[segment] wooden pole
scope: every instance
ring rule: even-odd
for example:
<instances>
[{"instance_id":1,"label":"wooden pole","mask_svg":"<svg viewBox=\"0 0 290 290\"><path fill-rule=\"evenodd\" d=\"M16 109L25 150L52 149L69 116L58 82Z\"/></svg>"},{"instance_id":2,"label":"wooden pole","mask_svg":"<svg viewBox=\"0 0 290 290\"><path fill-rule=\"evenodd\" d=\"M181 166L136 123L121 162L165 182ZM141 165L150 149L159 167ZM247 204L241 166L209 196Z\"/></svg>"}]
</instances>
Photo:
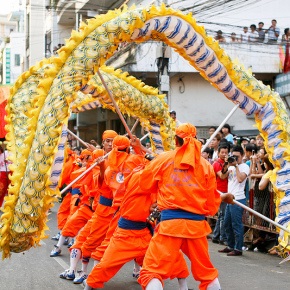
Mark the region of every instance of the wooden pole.
<instances>
[{"instance_id":1,"label":"wooden pole","mask_svg":"<svg viewBox=\"0 0 290 290\"><path fill-rule=\"evenodd\" d=\"M265 216L258 212L243 204L235 200L233 200L234 203L239 206L243 208L253 214L274 225L279 228L285 231L290 234L290 231L288 229L274 221ZM221 191L217 190L222 196L223 193Z\"/></svg>"}]
</instances>

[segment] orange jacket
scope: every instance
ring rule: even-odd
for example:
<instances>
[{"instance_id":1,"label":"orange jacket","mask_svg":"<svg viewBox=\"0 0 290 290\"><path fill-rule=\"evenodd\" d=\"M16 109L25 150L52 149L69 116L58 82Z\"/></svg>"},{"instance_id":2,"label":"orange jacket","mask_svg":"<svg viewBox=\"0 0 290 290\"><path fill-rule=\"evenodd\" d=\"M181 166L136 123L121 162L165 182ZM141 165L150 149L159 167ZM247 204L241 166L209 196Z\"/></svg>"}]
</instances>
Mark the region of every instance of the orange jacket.
<instances>
[{"instance_id":1,"label":"orange jacket","mask_svg":"<svg viewBox=\"0 0 290 290\"><path fill-rule=\"evenodd\" d=\"M124 195L125 189L124 181L126 177L130 174L133 169L141 164L142 164L143 158L145 158L140 155L133 155L124 153L128 155L124 159L122 155L123 162L119 164L118 163L118 167L114 166L114 167L109 166L106 170L105 173L105 181L107 185L111 188L113 195L113 207L117 209L119 207Z\"/></svg>"},{"instance_id":2,"label":"orange jacket","mask_svg":"<svg viewBox=\"0 0 290 290\"><path fill-rule=\"evenodd\" d=\"M141 169L137 169L132 171L132 172L125 180L125 184L126 190L122 202L120 206L120 213L123 218L128 219L132 221L141 221L146 222L147 217L150 215L150 210L149 212L150 207L156 200L156 194L152 193L150 195L142 190L139 185L139 181L142 171Z\"/></svg>"},{"instance_id":3,"label":"orange jacket","mask_svg":"<svg viewBox=\"0 0 290 290\"><path fill-rule=\"evenodd\" d=\"M211 165L205 159L201 158L194 170L191 166L187 169L178 169L174 168L174 160L177 149L172 151L163 153L158 156L148 164L140 175L139 184L142 190L149 192L157 192L157 200L158 206L161 211L165 209L180 209L197 214L206 215L214 215L218 210L220 202L220 196L216 190L216 180L214 171ZM207 222L181 219L175 219L161 222L161 232L168 235L187 237L189 238L193 236L200 237L208 234L211 230Z\"/></svg>"}]
</instances>

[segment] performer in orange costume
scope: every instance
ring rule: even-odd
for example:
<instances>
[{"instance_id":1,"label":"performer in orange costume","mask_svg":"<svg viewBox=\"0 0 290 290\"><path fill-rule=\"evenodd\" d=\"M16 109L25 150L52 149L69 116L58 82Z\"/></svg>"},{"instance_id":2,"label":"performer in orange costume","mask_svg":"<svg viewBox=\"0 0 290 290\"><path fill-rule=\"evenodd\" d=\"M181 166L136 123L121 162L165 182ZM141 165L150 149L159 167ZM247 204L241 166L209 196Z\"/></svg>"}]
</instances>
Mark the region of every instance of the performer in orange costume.
<instances>
[{"instance_id":1,"label":"performer in orange costume","mask_svg":"<svg viewBox=\"0 0 290 290\"><path fill-rule=\"evenodd\" d=\"M196 138L196 129L193 125L186 123L179 126L176 130L176 144L177 148L173 151L163 153L150 162L140 176L139 186L144 190L158 192L157 197L158 208L161 210L161 220L156 229L146 254L138 282L142 285L143 289L150 290L156 290L163 289L163 280L171 276L173 263L177 260L180 250L187 255L191 262L191 270L193 275L196 280L201 282L199 289L216 290L220 289L220 285L218 279L218 272L211 263L208 251L208 245L206 236L211 232L211 228L205 219L205 215L213 215L217 212L221 199L216 190L216 185L215 174L212 167L205 159L201 157L201 144Z\"/></svg>"},{"instance_id":2,"label":"performer in orange costume","mask_svg":"<svg viewBox=\"0 0 290 290\"><path fill-rule=\"evenodd\" d=\"M156 194L152 193L151 195L141 190L139 186L140 171L148 161L144 158L144 163L132 171L132 173L126 178L124 183L126 190L120 208L120 218L116 229L102 258L100 262L93 269L86 281L87 284L84 290L89 290L93 288L103 288L105 282L109 281L120 269L124 264L134 259L141 266L152 235L150 231L146 220L150 213L149 211L150 207L156 200ZM188 272L186 263L182 256L175 265L176 271L179 277L187 277L189 273Z\"/></svg>"},{"instance_id":3,"label":"performer in orange costume","mask_svg":"<svg viewBox=\"0 0 290 290\"><path fill-rule=\"evenodd\" d=\"M75 198L74 194L78 195L74 206L78 207L74 214L69 217L66 222L63 228L57 244L51 252L50 257L54 257L59 256L61 252L61 248L63 245L66 237L74 238L78 232L87 222L91 218L93 211L89 202L89 197L87 193L87 185L92 185L92 170L84 176L76 183L72 187L72 200L76 199ZM92 156L92 152L86 149L82 151L80 156L83 166L71 173L72 179L76 178L84 172L87 168L91 166L92 161L91 156Z\"/></svg>"},{"instance_id":4,"label":"performer in orange costume","mask_svg":"<svg viewBox=\"0 0 290 290\"><path fill-rule=\"evenodd\" d=\"M65 151L66 161L64 162L64 166L61 178L61 184L60 188L64 188L71 182L71 178L70 177L71 173L79 167L76 163L75 161L76 157L76 155L73 151L68 148L67 147ZM71 201L72 195L70 191L69 191L63 195L61 204L60 205L58 210L57 217L58 229L61 230L64 226L70 214L70 212L74 210L74 203L72 207ZM75 211L71 214L72 215ZM76 207L75 210L77 209Z\"/></svg>"},{"instance_id":5,"label":"performer in orange costume","mask_svg":"<svg viewBox=\"0 0 290 290\"><path fill-rule=\"evenodd\" d=\"M143 155L137 155L129 154L130 147L130 141L127 137L123 136L117 136L113 142L113 149L108 159L109 165L105 172L105 180L106 184L110 187L113 193L113 201L112 208L115 212L113 219L111 221L105 238L101 245L91 254L91 257L96 260L97 264L101 259L117 226L118 221L120 216L119 208L122 201L125 190L124 179L130 174L133 169L142 163L143 159Z\"/></svg>"},{"instance_id":6,"label":"performer in orange costume","mask_svg":"<svg viewBox=\"0 0 290 290\"><path fill-rule=\"evenodd\" d=\"M105 236L111 219L113 215L113 211L111 210L112 198L112 194L110 189L102 183L104 171L108 165L106 160L100 163L93 171L93 184L92 189L89 190L89 195L92 200L93 197L92 208L94 212L91 218L77 235L76 240L70 249L71 250L70 259L70 268L60 274L60 278L71 280L76 284L81 283L87 276L87 267L91 253L103 240ZM93 158L96 159L100 156L101 151L103 156L112 150L112 144L113 140L118 134L112 130L105 130L102 136L103 142L103 150L95 150L93 153ZM77 264L82 256L82 269L79 273L78 277L75 276Z\"/></svg>"}]
</instances>

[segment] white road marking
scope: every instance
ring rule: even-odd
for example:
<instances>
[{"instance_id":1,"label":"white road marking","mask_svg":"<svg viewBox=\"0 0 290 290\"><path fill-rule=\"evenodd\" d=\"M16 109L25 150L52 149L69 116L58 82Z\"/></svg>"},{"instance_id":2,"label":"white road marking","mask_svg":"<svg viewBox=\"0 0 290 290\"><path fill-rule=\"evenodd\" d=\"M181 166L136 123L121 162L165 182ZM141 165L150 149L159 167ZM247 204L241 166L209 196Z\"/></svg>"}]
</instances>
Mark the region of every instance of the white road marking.
<instances>
[{"instance_id":1,"label":"white road marking","mask_svg":"<svg viewBox=\"0 0 290 290\"><path fill-rule=\"evenodd\" d=\"M284 272L273 270L270 271L276 273L280 274L284 274Z\"/></svg>"},{"instance_id":2,"label":"white road marking","mask_svg":"<svg viewBox=\"0 0 290 290\"><path fill-rule=\"evenodd\" d=\"M60 266L64 268L62 269L68 269L71 267L65 262L64 261L61 257L53 257L53 259L55 259Z\"/></svg>"}]
</instances>

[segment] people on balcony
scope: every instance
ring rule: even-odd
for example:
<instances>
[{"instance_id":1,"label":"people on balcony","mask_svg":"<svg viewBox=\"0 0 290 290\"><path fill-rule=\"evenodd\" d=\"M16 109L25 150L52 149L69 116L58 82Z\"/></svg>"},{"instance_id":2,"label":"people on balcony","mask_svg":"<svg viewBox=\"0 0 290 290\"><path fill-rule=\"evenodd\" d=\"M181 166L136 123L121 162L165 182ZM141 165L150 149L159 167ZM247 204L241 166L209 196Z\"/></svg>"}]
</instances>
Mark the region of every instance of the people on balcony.
<instances>
[{"instance_id":1,"label":"people on balcony","mask_svg":"<svg viewBox=\"0 0 290 290\"><path fill-rule=\"evenodd\" d=\"M278 38L280 34L280 30L277 26L277 21L274 19L273 18L271 26L264 32L267 33L268 33L268 42L269 44L273 44L277 43Z\"/></svg>"},{"instance_id":2,"label":"people on balcony","mask_svg":"<svg viewBox=\"0 0 290 290\"><path fill-rule=\"evenodd\" d=\"M260 43L264 43L265 39L265 29L263 29L264 25L264 22L260 22L258 23L258 27L257 31L259 35L258 42Z\"/></svg>"},{"instance_id":3,"label":"people on balcony","mask_svg":"<svg viewBox=\"0 0 290 290\"><path fill-rule=\"evenodd\" d=\"M225 43L226 41L225 37L223 36L223 32L220 30L218 30L216 36L213 38L218 41L220 42L218 43Z\"/></svg>"}]
</instances>

